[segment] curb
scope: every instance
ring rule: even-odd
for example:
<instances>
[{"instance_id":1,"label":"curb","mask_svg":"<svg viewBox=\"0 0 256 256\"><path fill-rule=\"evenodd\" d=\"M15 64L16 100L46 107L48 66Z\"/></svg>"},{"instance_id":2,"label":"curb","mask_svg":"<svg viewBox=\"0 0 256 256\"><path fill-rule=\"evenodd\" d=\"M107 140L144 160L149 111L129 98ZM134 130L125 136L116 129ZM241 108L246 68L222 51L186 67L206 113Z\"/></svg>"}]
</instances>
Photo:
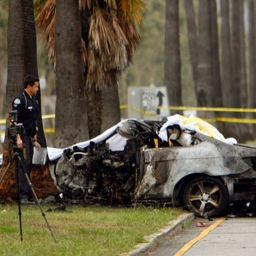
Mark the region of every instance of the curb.
<instances>
[{"instance_id":1,"label":"curb","mask_svg":"<svg viewBox=\"0 0 256 256\"><path fill-rule=\"evenodd\" d=\"M180 232L183 227L183 222L187 222L189 223L195 219L195 217L194 213L185 213L180 215L177 219L170 222L166 227L162 229L157 233L145 237L143 238L147 241L145 243L141 243L136 245L134 250L131 251L127 253L122 254L119 256L135 256L147 251L154 246L158 239L159 239L166 235L171 233L174 235L179 232Z\"/></svg>"}]
</instances>

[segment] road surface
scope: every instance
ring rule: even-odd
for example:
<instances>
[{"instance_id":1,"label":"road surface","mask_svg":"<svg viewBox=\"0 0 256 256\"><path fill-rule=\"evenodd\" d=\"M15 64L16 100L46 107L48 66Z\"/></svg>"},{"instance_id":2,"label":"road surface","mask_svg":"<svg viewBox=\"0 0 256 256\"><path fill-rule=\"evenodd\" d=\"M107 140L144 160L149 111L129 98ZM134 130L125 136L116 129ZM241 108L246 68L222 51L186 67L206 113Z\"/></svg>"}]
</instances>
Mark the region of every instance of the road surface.
<instances>
[{"instance_id":1,"label":"road surface","mask_svg":"<svg viewBox=\"0 0 256 256\"><path fill-rule=\"evenodd\" d=\"M150 249L150 251L139 254L142 256L182 256L180 255L189 256L217 256L252 256L256 255L256 217L240 217L230 216L228 217L218 218L210 220L197 218L191 222L191 224L176 235L169 235L161 239L154 248Z\"/></svg>"}]
</instances>

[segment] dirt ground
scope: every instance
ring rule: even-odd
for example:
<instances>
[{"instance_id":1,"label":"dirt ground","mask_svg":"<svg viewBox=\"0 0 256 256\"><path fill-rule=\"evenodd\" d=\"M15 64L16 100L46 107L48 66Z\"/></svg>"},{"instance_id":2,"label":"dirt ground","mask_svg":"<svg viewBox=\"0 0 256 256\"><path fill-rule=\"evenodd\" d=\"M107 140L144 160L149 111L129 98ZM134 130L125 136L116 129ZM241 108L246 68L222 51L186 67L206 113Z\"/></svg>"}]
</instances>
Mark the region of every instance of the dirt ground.
<instances>
[{"instance_id":1,"label":"dirt ground","mask_svg":"<svg viewBox=\"0 0 256 256\"><path fill-rule=\"evenodd\" d=\"M55 196L59 193L50 174L49 167L48 163L45 165L34 165L32 168L30 177L31 183L36 193L38 198L45 198L51 195ZM9 163L9 158L4 151L4 159L2 169L0 173L0 181L4 177L0 186L0 200L13 201L17 200L18 196L17 190L16 183L15 161L12 162L6 173L6 169Z\"/></svg>"}]
</instances>

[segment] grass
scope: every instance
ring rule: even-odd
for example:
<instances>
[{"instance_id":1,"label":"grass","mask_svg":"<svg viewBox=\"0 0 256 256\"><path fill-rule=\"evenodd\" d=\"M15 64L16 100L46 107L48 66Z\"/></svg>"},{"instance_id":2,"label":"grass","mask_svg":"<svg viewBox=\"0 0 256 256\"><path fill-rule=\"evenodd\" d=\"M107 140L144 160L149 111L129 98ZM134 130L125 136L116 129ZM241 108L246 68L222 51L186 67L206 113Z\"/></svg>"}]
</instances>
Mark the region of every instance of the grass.
<instances>
[{"instance_id":1,"label":"grass","mask_svg":"<svg viewBox=\"0 0 256 256\"><path fill-rule=\"evenodd\" d=\"M157 232L171 221L184 212L178 208L164 207L160 208L144 207L133 208L115 207L91 206L86 207L75 205L67 206L67 211L58 212L56 211L47 212L47 209L54 209L57 205L42 205L48 222L57 241L56 244L38 206L38 205L21 206L21 212L23 237L23 241L20 240L20 231L18 209L17 204L7 204L5 205L0 205L0 255L7 256L25 255L28 256L34 255L36 256L45 255L49 256L53 255L96 256L113 256L128 252L133 249L136 244L144 242L144 236Z\"/></svg>"},{"instance_id":2,"label":"grass","mask_svg":"<svg viewBox=\"0 0 256 256\"><path fill-rule=\"evenodd\" d=\"M256 146L256 141L254 140L252 141L247 141L246 144L254 146Z\"/></svg>"}]
</instances>

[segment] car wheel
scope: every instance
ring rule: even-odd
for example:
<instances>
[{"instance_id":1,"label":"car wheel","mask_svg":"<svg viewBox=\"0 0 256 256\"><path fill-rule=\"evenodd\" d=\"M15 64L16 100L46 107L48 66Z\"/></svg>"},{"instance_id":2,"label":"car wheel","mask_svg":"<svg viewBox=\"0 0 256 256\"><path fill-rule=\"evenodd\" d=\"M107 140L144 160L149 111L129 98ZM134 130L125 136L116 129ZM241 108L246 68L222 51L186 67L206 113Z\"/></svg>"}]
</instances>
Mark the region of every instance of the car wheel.
<instances>
[{"instance_id":1,"label":"car wheel","mask_svg":"<svg viewBox=\"0 0 256 256\"><path fill-rule=\"evenodd\" d=\"M229 204L229 195L227 189L222 182L215 178L209 177L198 177L189 182L185 188L183 196L183 201L186 207L190 210L194 212L198 216L211 217L220 215L224 214Z\"/></svg>"}]
</instances>

